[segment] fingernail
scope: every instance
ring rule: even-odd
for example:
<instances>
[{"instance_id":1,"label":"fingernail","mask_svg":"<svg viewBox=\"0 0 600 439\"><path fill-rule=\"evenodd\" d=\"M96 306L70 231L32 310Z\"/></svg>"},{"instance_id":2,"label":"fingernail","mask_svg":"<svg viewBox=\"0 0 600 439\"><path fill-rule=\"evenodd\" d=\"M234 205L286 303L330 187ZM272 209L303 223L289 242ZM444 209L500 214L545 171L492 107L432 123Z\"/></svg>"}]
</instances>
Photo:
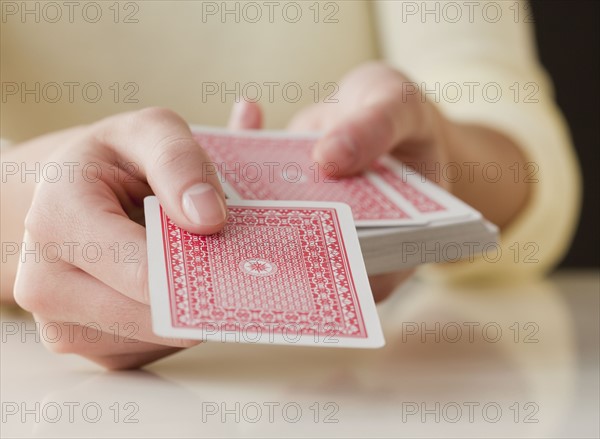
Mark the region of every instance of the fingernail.
<instances>
[{"instance_id":1,"label":"fingernail","mask_svg":"<svg viewBox=\"0 0 600 439\"><path fill-rule=\"evenodd\" d=\"M319 145L319 146L316 152L317 160L322 164L332 162L336 164L340 169L345 170L351 169L358 159L358 151L355 143L349 135L337 135L326 139Z\"/></svg>"},{"instance_id":2,"label":"fingernail","mask_svg":"<svg viewBox=\"0 0 600 439\"><path fill-rule=\"evenodd\" d=\"M224 201L213 186L207 183L201 183L193 186L186 190L183 196L182 202L184 212L189 221L197 225L208 226L213 226L225 222L227 211L226 206Z\"/></svg>"}]
</instances>

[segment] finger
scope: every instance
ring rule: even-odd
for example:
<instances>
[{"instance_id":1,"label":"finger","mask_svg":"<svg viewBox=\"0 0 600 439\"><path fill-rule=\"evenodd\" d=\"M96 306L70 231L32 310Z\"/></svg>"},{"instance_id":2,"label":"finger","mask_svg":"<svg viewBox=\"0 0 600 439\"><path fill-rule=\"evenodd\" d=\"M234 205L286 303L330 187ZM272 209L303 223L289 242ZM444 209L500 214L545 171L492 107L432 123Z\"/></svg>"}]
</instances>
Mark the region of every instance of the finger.
<instances>
[{"instance_id":1,"label":"finger","mask_svg":"<svg viewBox=\"0 0 600 439\"><path fill-rule=\"evenodd\" d=\"M42 263L36 269L21 273L28 278L21 277L16 297L20 306L42 319L55 322L69 322L72 331L78 326L86 331L77 341L93 340L102 341L101 333L110 334L148 343L181 348L196 345L199 341L168 338L155 335L152 329L150 307L126 297L88 274L59 260L56 264ZM110 346L111 337L103 337L104 347ZM73 338L64 336L63 342ZM65 325L65 335L68 329Z\"/></svg>"},{"instance_id":2,"label":"finger","mask_svg":"<svg viewBox=\"0 0 600 439\"><path fill-rule=\"evenodd\" d=\"M228 124L228 129L233 130L261 129L263 125L262 111L260 107L257 103L247 101L243 99L234 104Z\"/></svg>"},{"instance_id":3,"label":"finger","mask_svg":"<svg viewBox=\"0 0 600 439\"><path fill-rule=\"evenodd\" d=\"M182 348L172 347L141 341L131 337L118 335L120 331L127 334L135 328L129 326L123 331L124 324L119 330L119 324L115 323L108 332L99 331L95 322L91 321L83 324L72 321L64 322L46 318L34 314L40 342L49 350L56 353L73 353L84 356L97 358L127 355L138 355L153 351L176 351Z\"/></svg>"},{"instance_id":4,"label":"finger","mask_svg":"<svg viewBox=\"0 0 600 439\"><path fill-rule=\"evenodd\" d=\"M164 348L160 349L150 349L146 352L109 355L82 355L92 361L110 370L126 370L138 368L180 351L182 349L176 348Z\"/></svg>"},{"instance_id":5,"label":"finger","mask_svg":"<svg viewBox=\"0 0 600 439\"><path fill-rule=\"evenodd\" d=\"M223 227L226 221L227 211L223 192L208 156L194 138L187 123L175 113L169 110L158 108L150 108L141 111L119 115L104 120L94 126L93 131L97 140L116 154L118 158L130 161L139 165L141 176L146 179L170 218L179 226L193 233L206 234L216 233Z\"/></svg>"},{"instance_id":6,"label":"finger","mask_svg":"<svg viewBox=\"0 0 600 439\"><path fill-rule=\"evenodd\" d=\"M382 301L391 295L403 283L414 274L415 270L407 270L405 271L369 276L369 281L373 294L375 302L379 302Z\"/></svg>"},{"instance_id":7,"label":"finger","mask_svg":"<svg viewBox=\"0 0 600 439\"><path fill-rule=\"evenodd\" d=\"M419 111L408 111L408 107L396 93L389 96L379 98L346 116L324 135L316 145L313 151L313 159L323 165L332 162L337 163L340 175L350 175L366 169L377 157L390 151L400 143L409 139L417 133L420 129Z\"/></svg>"},{"instance_id":8,"label":"finger","mask_svg":"<svg viewBox=\"0 0 600 439\"><path fill-rule=\"evenodd\" d=\"M100 181L95 183L77 180L72 183L61 182L39 186L32 205L25 220L24 246L35 251L20 265L15 282L15 295L22 289L16 288L22 284L28 284L28 279L35 276L42 271L46 260L51 266L59 260L82 270L124 295L138 302L149 304L146 234L144 227L130 219L124 211L114 193L109 186Z\"/></svg>"},{"instance_id":9,"label":"finger","mask_svg":"<svg viewBox=\"0 0 600 439\"><path fill-rule=\"evenodd\" d=\"M315 104L299 111L291 120L287 127L288 131L301 132L319 132L323 130L332 123L332 116L335 116L335 111L333 115L325 105L326 104Z\"/></svg>"}]
</instances>

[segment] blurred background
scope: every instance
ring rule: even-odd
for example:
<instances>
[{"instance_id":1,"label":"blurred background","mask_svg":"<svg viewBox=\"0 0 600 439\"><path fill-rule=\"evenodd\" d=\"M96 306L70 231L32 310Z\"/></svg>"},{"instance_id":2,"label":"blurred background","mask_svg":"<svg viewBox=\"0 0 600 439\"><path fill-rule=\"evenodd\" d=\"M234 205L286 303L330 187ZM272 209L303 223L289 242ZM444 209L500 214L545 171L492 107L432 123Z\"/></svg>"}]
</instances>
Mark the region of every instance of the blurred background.
<instances>
[{"instance_id":1,"label":"blurred background","mask_svg":"<svg viewBox=\"0 0 600 439\"><path fill-rule=\"evenodd\" d=\"M540 58L554 81L557 101L568 121L583 173L583 208L576 236L569 252L559 268L596 267L600 265L598 226L600 222L598 197L600 187L599 180L600 120L599 67L600 57L598 16L600 16L600 3L594 0L587 1L547 0L532 0L532 6Z\"/></svg>"},{"instance_id":2,"label":"blurred background","mask_svg":"<svg viewBox=\"0 0 600 439\"><path fill-rule=\"evenodd\" d=\"M78 355L57 355L43 348L30 316L16 309L1 309L0 401L3 409L0 437L358 437L599 437L598 413L600 409L598 268L600 264L598 226L600 123L598 79L600 54L598 21L600 1L532 0L539 57L554 81L558 104L567 118L583 173L583 208L576 237L558 272L546 279L505 287L428 285L414 280L378 307L388 345L380 350L316 349L288 346L264 346L208 343L133 372L105 372ZM253 404L262 407L274 403L280 404L273 423L265 415L258 421L222 416L226 408ZM458 341L437 328L468 327L478 327L474 337L458 337ZM305 411L299 422L291 422L282 416L281 406L294 403ZM103 409L101 421L90 421L81 414L88 403ZM490 405L501 409L499 419L490 420L482 408ZM75 401L79 405L73 422L64 408ZM491 341L481 328L500 328L499 336ZM462 407L458 421L441 407ZM474 421L466 415L465 404L477 404ZM56 405L65 411L58 422L52 419ZM222 410L207 416L206 407ZM408 331L416 325L422 332Z\"/></svg>"}]
</instances>

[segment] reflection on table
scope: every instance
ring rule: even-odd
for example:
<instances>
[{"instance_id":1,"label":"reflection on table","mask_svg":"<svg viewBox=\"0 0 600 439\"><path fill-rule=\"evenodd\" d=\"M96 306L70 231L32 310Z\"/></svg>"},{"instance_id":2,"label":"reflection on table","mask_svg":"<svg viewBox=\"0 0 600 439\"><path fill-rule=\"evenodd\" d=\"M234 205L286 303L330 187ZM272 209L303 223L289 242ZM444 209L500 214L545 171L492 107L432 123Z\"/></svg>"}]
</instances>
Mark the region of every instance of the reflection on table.
<instances>
[{"instance_id":1,"label":"reflection on table","mask_svg":"<svg viewBox=\"0 0 600 439\"><path fill-rule=\"evenodd\" d=\"M379 308L387 343L381 350L362 350L208 343L156 363L144 371L109 373L76 356L58 356L45 351L40 343L22 343L17 339L6 338L2 351L3 434L10 436L63 437L229 437L233 436L258 437L308 436L481 437L597 435L597 379L597 342L595 364L579 353L580 335L597 327L597 318L578 321L579 315L570 302L562 282L546 281L492 288L438 286L415 282L405 286ZM597 306L597 276L579 286L589 307ZM7 415L15 407L8 402L30 409L39 404L39 420L28 414L23 424L22 413ZM581 380L587 380L589 392L582 392ZM18 319L3 312L3 322ZM70 420L68 407L73 407Z\"/></svg>"}]
</instances>

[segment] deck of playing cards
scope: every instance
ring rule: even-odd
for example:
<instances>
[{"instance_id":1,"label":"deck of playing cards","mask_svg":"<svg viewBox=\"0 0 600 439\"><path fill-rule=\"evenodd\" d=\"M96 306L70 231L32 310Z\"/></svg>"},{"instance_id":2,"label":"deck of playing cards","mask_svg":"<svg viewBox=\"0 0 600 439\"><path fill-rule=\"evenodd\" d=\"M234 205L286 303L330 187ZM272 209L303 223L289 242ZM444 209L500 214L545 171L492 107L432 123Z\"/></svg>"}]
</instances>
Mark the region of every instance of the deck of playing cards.
<instances>
[{"instance_id":1,"label":"deck of playing cards","mask_svg":"<svg viewBox=\"0 0 600 439\"><path fill-rule=\"evenodd\" d=\"M168 218L155 197L148 197L145 203L153 329L159 336L222 341L366 348L383 346L384 342L367 275L407 269L422 263L455 261L468 258L496 243L497 229L482 218L481 214L389 156L381 157L365 174L343 179L335 179L335 164L319 166L311 158L311 150L318 136L262 131L233 132L196 127L193 134L212 159L201 172L206 176L212 173L219 178L228 197L229 219L221 233L209 236L196 235L180 229Z\"/></svg>"}]
</instances>

